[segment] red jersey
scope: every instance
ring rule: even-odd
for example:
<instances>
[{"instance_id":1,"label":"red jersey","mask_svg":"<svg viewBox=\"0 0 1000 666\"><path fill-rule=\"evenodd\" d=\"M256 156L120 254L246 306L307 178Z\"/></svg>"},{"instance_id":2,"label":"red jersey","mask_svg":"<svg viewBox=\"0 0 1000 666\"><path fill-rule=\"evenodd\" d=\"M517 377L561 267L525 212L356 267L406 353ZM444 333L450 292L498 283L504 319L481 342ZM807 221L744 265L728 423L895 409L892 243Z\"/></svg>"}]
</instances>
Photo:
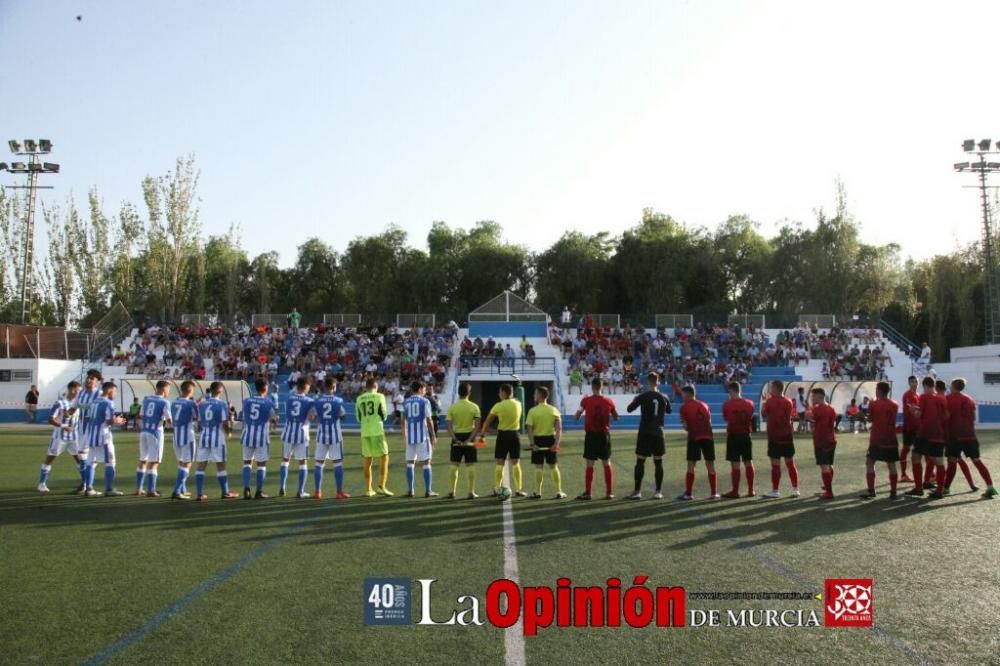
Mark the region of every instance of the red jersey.
<instances>
[{"instance_id":1,"label":"red jersey","mask_svg":"<svg viewBox=\"0 0 1000 666\"><path fill-rule=\"evenodd\" d=\"M947 436L947 420L948 416L947 403L944 396L933 393L924 393L919 396L918 404L921 410L920 421L920 436L930 443L945 443Z\"/></svg>"},{"instance_id":2,"label":"red jersey","mask_svg":"<svg viewBox=\"0 0 1000 666\"><path fill-rule=\"evenodd\" d=\"M723 417L727 424L727 433L734 434L747 435L751 433L752 427L752 421L754 413L754 405L751 400L743 398L728 399L723 405L722 410Z\"/></svg>"},{"instance_id":3,"label":"red jersey","mask_svg":"<svg viewBox=\"0 0 1000 666\"><path fill-rule=\"evenodd\" d=\"M713 436L711 424L711 415L707 404L699 400L692 400L684 403L680 409L680 418L682 423L687 431L689 441L712 440Z\"/></svg>"},{"instance_id":4,"label":"red jersey","mask_svg":"<svg viewBox=\"0 0 1000 666\"><path fill-rule=\"evenodd\" d=\"M959 441L971 441L976 440L975 426L977 405L973 399L963 393L952 392L945 398L949 415L949 432L950 438Z\"/></svg>"},{"instance_id":5,"label":"red jersey","mask_svg":"<svg viewBox=\"0 0 1000 666\"><path fill-rule=\"evenodd\" d=\"M819 404L821 405L811 407L811 411L814 424L813 431L813 441L816 448L827 450L834 448L837 443L835 429L837 414L835 410L828 404Z\"/></svg>"},{"instance_id":6,"label":"red jersey","mask_svg":"<svg viewBox=\"0 0 1000 666\"><path fill-rule=\"evenodd\" d=\"M871 422L870 437L870 446L882 448L894 448L898 446L896 435L896 428L899 406L895 401L888 399L876 399L869 404L869 414Z\"/></svg>"},{"instance_id":7,"label":"red jersey","mask_svg":"<svg viewBox=\"0 0 1000 666\"><path fill-rule=\"evenodd\" d=\"M919 404L919 394L913 390L907 390L902 397L903 419L904 432L919 432L919 417L912 413L911 407Z\"/></svg>"},{"instance_id":8,"label":"red jersey","mask_svg":"<svg viewBox=\"0 0 1000 666\"><path fill-rule=\"evenodd\" d=\"M606 396L590 395L585 397L581 401L580 408L585 414L585 432L609 432L610 429L609 424L612 414L616 419L618 415L614 402Z\"/></svg>"},{"instance_id":9,"label":"red jersey","mask_svg":"<svg viewBox=\"0 0 1000 666\"><path fill-rule=\"evenodd\" d=\"M789 398L778 396L772 396L765 401L762 413L767 422L767 434L768 440L778 444L793 444L793 428L791 419L795 411L794 404Z\"/></svg>"}]
</instances>

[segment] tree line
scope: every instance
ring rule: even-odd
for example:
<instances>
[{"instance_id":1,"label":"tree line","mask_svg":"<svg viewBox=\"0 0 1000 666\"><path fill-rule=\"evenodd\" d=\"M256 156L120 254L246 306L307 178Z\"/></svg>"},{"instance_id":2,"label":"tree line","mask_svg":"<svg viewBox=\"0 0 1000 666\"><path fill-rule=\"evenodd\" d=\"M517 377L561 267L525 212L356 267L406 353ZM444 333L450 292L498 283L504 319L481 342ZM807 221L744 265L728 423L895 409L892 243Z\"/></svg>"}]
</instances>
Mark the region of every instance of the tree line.
<instances>
[{"instance_id":1,"label":"tree line","mask_svg":"<svg viewBox=\"0 0 1000 666\"><path fill-rule=\"evenodd\" d=\"M227 321L254 313L282 313L294 307L306 314L360 313L387 321L398 312L422 312L464 320L466 313L508 288L555 316L567 305L576 312L621 313L624 320L651 322L655 313L691 313L698 320L718 320L728 313L796 313L880 316L917 342L928 341L937 350L982 342L983 312L981 248L975 245L923 260L904 259L898 244L874 245L863 242L859 223L850 213L843 184L837 183L834 211L817 210L814 221L783 223L771 238L761 233L759 224L745 215L732 215L713 230L691 226L649 208L621 234L567 231L551 246L537 253L505 238L501 223L481 220L466 230L435 221L422 246L415 247L405 231L391 224L377 235L355 237L341 253L319 236L304 240L292 265L284 268L273 250L251 257L242 246L239 226L231 225L224 233L204 234L198 204L198 171L193 156L180 157L171 172L142 180L143 203L125 202L109 213L95 186L81 208L71 195L64 204L41 209L50 242L33 256L31 323L86 328L119 301L136 316L176 323L182 313L212 313ZM0 192L0 320L18 322L25 200Z\"/></svg>"}]
</instances>

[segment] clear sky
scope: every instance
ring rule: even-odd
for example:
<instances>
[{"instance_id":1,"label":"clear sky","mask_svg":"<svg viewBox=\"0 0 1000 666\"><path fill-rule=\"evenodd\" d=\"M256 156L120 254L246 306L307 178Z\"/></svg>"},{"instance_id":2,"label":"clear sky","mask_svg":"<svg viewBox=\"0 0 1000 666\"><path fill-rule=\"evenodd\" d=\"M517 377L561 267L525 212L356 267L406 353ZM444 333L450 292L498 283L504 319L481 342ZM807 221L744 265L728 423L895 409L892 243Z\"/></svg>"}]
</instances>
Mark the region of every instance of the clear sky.
<instances>
[{"instance_id":1,"label":"clear sky","mask_svg":"<svg viewBox=\"0 0 1000 666\"><path fill-rule=\"evenodd\" d=\"M87 188L97 184L110 216L124 198L141 205L141 178L170 170L177 156L194 151L201 170L202 225L207 234L222 234L231 222L239 223L250 254L276 248L287 265L300 242L315 234L342 250L351 238L397 222L419 246L434 219L465 228L481 218L498 220L510 239L539 250L569 229L619 232L635 223L646 206L691 224L713 227L731 213L747 213L770 233L782 219L812 220L816 207L832 208L835 177L845 181L851 205L870 243L900 242L905 253L921 258L979 236L977 197L969 177L952 173L964 138L1000 137L1000 92L996 71L1000 1L698 1L348 2L148 2L140 0L0 0L1 88L0 138L50 137L63 173L44 179L58 188L42 195L46 203L62 202L72 192L82 205Z\"/></svg>"}]
</instances>

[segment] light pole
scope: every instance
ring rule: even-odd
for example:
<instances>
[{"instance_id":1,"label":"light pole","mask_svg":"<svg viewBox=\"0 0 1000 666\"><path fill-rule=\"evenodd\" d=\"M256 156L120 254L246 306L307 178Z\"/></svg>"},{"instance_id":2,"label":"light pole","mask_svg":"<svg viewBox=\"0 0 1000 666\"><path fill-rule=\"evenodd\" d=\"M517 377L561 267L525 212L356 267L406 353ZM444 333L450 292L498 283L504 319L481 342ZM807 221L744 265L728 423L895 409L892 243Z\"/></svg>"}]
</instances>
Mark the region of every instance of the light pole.
<instances>
[{"instance_id":1,"label":"light pole","mask_svg":"<svg viewBox=\"0 0 1000 666\"><path fill-rule=\"evenodd\" d=\"M17 161L9 164L0 161L0 171L8 170L12 173L28 173L28 186L5 186L9 189L28 189L28 205L26 217L21 274L21 323L26 325L29 309L31 272L33 259L34 219L36 193L37 189L52 189L51 186L38 186L37 181L39 173L59 173L59 165L41 161L41 156L49 154L52 148L52 142L47 139L25 139L23 145L13 139L8 141L11 152L17 156L28 156L28 162Z\"/></svg>"}]
</instances>

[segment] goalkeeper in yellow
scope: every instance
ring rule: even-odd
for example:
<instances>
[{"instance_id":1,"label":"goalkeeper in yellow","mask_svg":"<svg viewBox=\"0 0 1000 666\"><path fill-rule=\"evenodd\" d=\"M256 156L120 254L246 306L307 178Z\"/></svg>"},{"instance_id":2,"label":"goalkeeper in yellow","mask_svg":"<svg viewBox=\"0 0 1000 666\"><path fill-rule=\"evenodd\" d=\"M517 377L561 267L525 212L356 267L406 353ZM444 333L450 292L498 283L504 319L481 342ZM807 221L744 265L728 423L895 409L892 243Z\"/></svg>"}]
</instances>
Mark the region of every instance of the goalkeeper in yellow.
<instances>
[{"instance_id":1,"label":"goalkeeper in yellow","mask_svg":"<svg viewBox=\"0 0 1000 666\"><path fill-rule=\"evenodd\" d=\"M531 499L542 499L541 491L543 480L545 463L549 466L556 491L554 498L565 499L567 495L562 491L561 475L558 465L558 453L562 432L561 415L555 407L547 403L549 392L546 387L537 387L534 393L535 406L530 409L526 416L526 426L531 448L531 461L535 469L535 489Z\"/></svg>"},{"instance_id":2,"label":"goalkeeper in yellow","mask_svg":"<svg viewBox=\"0 0 1000 666\"><path fill-rule=\"evenodd\" d=\"M364 478L366 486L366 496L371 497L377 495L394 496L386 487L389 461L388 447L384 431L384 422L388 416L385 397L378 392L377 380L371 377L366 380L366 391L358 397L355 404L356 416L361 428L362 455L364 459ZM380 458L380 476L378 488L372 489L372 464L375 457Z\"/></svg>"}]
</instances>

